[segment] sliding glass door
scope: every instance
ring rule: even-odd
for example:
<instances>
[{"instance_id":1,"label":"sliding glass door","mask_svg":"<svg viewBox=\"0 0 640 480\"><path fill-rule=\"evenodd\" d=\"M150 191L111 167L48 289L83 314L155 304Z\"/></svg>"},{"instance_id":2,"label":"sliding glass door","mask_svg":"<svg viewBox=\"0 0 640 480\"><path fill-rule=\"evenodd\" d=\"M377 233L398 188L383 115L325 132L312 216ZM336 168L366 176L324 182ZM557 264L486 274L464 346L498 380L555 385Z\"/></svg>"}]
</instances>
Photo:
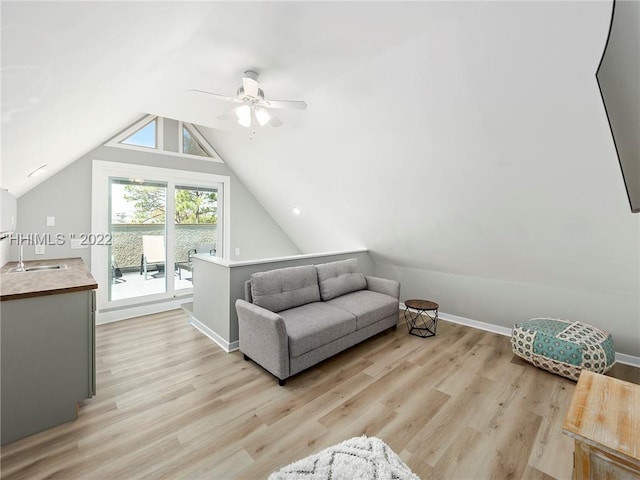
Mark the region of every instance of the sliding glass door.
<instances>
[{"instance_id":1,"label":"sliding glass door","mask_svg":"<svg viewBox=\"0 0 640 480\"><path fill-rule=\"evenodd\" d=\"M168 186L166 182L137 179L127 179L110 177L110 208L109 217L111 242L109 295L110 301L163 293L167 291L166 273L167 269L166 240L167 235L166 220Z\"/></svg>"},{"instance_id":2,"label":"sliding glass door","mask_svg":"<svg viewBox=\"0 0 640 480\"><path fill-rule=\"evenodd\" d=\"M175 219L174 223L176 271L178 276L176 288L190 288L192 283L193 254L205 254L217 256L218 250L218 200L219 188L196 185L175 185ZM184 281L190 282L185 285Z\"/></svg>"},{"instance_id":3,"label":"sliding glass door","mask_svg":"<svg viewBox=\"0 0 640 480\"><path fill-rule=\"evenodd\" d=\"M109 233L111 238L109 296L110 301L160 294L172 290L188 290L192 288L193 255L202 253L216 256L218 247L217 228L219 187L196 185L177 185L150 179L131 179L110 177L109 216ZM173 240L173 254L167 251L168 237ZM167 195L169 189L174 191L172 198ZM166 216L169 210L174 211L172 217Z\"/></svg>"},{"instance_id":4,"label":"sliding glass door","mask_svg":"<svg viewBox=\"0 0 640 480\"><path fill-rule=\"evenodd\" d=\"M109 244L91 246L92 271L99 282L98 305L105 309L147 304L188 295L193 291L193 254L224 257L228 226L225 214L228 210L229 177L149 167L94 161L92 230L106 234Z\"/></svg>"}]
</instances>

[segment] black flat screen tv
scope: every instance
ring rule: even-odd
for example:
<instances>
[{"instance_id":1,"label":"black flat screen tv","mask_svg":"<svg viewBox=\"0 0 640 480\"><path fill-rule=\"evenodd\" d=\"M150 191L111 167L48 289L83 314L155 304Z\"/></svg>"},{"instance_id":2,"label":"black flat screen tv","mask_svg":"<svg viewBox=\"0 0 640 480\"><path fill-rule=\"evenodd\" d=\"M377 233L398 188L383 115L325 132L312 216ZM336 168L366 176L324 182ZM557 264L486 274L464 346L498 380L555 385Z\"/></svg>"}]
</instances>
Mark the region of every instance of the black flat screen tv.
<instances>
[{"instance_id":1,"label":"black flat screen tv","mask_svg":"<svg viewBox=\"0 0 640 480\"><path fill-rule=\"evenodd\" d=\"M614 0L613 4L609 34L596 76L612 134L632 213L640 213L640 0Z\"/></svg>"}]
</instances>

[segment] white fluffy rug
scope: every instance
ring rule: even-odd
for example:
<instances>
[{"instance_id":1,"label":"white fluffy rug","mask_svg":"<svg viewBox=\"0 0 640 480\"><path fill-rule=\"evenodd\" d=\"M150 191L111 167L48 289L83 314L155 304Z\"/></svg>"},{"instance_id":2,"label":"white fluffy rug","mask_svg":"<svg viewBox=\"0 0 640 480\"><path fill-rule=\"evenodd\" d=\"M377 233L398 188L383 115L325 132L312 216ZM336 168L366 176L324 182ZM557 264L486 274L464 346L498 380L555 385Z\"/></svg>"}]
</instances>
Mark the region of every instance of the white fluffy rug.
<instances>
[{"instance_id":1,"label":"white fluffy rug","mask_svg":"<svg viewBox=\"0 0 640 480\"><path fill-rule=\"evenodd\" d=\"M379 438L362 436L352 438L288 465L269 476L269 480L397 480L420 480L400 459L396 453Z\"/></svg>"}]
</instances>

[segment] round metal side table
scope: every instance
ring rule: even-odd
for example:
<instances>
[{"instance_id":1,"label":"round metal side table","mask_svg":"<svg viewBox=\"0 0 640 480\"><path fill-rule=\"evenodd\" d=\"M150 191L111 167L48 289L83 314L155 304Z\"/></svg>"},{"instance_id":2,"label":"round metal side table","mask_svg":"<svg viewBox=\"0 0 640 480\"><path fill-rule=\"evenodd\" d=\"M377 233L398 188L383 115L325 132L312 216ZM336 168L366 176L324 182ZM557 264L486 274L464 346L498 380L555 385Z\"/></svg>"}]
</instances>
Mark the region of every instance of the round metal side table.
<instances>
[{"instance_id":1,"label":"round metal side table","mask_svg":"<svg viewBox=\"0 0 640 480\"><path fill-rule=\"evenodd\" d=\"M437 326L439 305L432 301L416 299L411 299L404 302L406 308L404 314L409 330L410 334L424 338L435 336Z\"/></svg>"}]
</instances>

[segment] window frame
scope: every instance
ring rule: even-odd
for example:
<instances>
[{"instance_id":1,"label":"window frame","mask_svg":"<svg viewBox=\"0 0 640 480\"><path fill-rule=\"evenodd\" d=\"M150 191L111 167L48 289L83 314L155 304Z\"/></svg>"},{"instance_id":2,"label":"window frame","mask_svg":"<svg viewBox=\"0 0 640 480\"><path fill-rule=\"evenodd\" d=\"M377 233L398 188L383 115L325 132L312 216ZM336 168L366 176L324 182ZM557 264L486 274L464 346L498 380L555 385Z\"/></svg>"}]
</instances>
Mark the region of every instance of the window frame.
<instances>
[{"instance_id":1,"label":"window frame","mask_svg":"<svg viewBox=\"0 0 640 480\"><path fill-rule=\"evenodd\" d=\"M219 189L218 202L218 211L222 216L222 221L217 224L219 238L217 256L229 260L230 230L230 176L150 166L106 161L95 159L92 162L92 209L91 232L109 233L110 209L109 191L111 178L143 178L147 180L167 182L167 198L175 198L175 186L211 186ZM191 296L192 292L183 290L176 290L170 279L167 291L142 297L135 297L110 301L108 288L97 289L97 310L102 311L142 306L165 302L176 297L176 293L182 295ZM109 281L109 248L105 246L92 246L90 254L92 272L99 284L106 285ZM173 228L167 230L166 244L167 262L174 263L174 238L169 234ZM175 200L167 204L166 211L167 218L173 218ZM169 223L165 222L168 228Z\"/></svg>"},{"instance_id":2,"label":"window frame","mask_svg":"<svg viewBox=\"0 0 640 480\"><path fill-rule=\"evenodd\" d=\"M190 158L203 159L212 159L219 156L202 135L194 124L182 121L178 121L178 152L182 155ZM184 148L183 129L186 129L194 138L199 145L208 155L208 156L197 155L184 152Z\"/></svg>"},{"instance_id":3,"label":"window frame","mask_svg":"<svg viewBox=\"0 0 640 480\"><path fill-rule=\"evenodd\" d=\"M145 116L121 132L104 144L106 146L129 149L146 152L155 152L160 153L164 151L164 122L162 117L151 115L145 115ZM156 147L149 147L120 143L122 142L152 122L152 121L156 121Z\"/></svg>"},{"instance_id":4,"label":"window frame","mask_svg":"<svg viewBox=\"0 0 640 480\"><path fill-rule=\"evenodd\" d=\"M150 153L150 152L159 154L219 163L225 163L220 156L199 131L195 125L187 122L177 121L178 125L177 133L178 137L178 151L173 151L165 150L164 139L165 132L164 117L148 114L104 143L104 146L133 150ZM125 139L155 119L157 121L156 132L156 148L131 145L120 143ZM203 156L186 153L182 153L183 147L182 128L183 124L188 126L188 131L194 136L200 145L211 156Z\"/></svg>"}]
</instances>

